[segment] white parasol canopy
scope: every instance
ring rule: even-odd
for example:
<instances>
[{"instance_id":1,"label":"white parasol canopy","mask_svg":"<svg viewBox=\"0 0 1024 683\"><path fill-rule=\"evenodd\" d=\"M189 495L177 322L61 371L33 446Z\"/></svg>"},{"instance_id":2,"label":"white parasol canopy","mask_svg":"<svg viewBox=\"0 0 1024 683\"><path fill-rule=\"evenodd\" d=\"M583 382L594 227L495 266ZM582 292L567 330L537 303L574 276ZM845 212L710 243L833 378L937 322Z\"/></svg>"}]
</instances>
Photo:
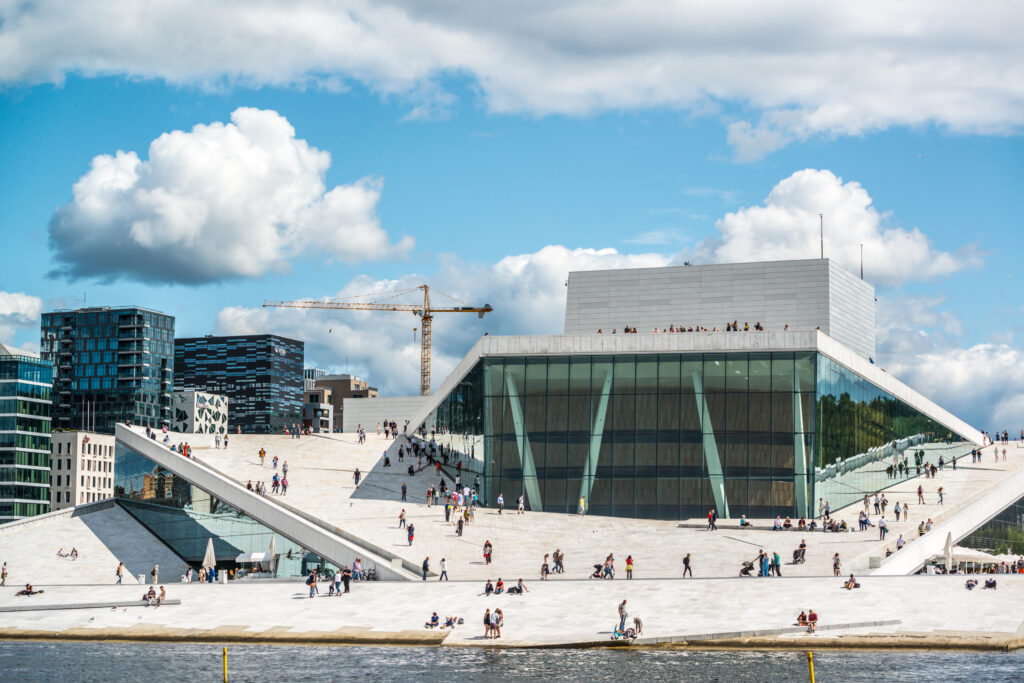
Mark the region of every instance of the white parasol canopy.
<instances>
[{"instance_id":1,"label":"white parasol canopy","mask_svg":"<svg viewBox=\"0 0 1024 683\"><path fill-rule=\"evenodd\" d=\"M216 562L212 537L210 536L203 560L202 567L207 569L211 569L215 568Z\"/></svg>"}]
</instances>

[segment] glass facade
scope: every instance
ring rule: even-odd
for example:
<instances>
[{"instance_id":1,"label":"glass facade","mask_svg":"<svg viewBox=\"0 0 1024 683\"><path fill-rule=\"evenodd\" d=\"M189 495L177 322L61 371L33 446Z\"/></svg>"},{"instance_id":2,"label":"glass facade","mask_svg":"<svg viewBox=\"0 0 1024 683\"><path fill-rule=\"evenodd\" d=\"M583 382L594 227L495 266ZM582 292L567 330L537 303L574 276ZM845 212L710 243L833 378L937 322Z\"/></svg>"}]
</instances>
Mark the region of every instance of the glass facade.
<instances>
[{"instance_id":1,"label":"glass facade","mask_svg":"<svg viewBox=\"0 0 1024 683\"><path fill-rule=\"evenodd\" d=\"M239 428L245 433L274 433L302 422L304 342L273 335L255 335L251 336L186 338L175 340L176 389L191 389L227 396L229 404L228 431L233 432Z\"/></svg>"},{"instance_id":2,"label":"glass facade","mask_svg":"<svg viewBox=\"0 0 1024 683\"><path fill-rule=\"evenodd\" d=\"M209 540L213 539L218 569L234 569L238 555L249 552L267 552L273 536L277 558L277 577L303 577L312 566L330 567L317 556L199 488L157 465L119 442L116 446L114 494L118 504L196 569L201 565Z\"/></svg>"},{"instance_id":3,"label":"glass facade","mask_svg":"<svg viewBox=\"0 0 1024 683\"><path fill-rule=\"evenodd\" d=\"M107 308L103 307L43 313L41 324L40 355L54 365L53 429L91 429L103 433L113 433L115 423L130 420L135 424L159 427L170 421L170 396L173 380L173 350L175 319L171 316L141 308Z\"/></svg>"},{"instance_id":4,"label":"glass facade","mask_svg":"<svg viewBox=\"0 0 1024 683\"><path fill-rule=\"evenodd\" d=\"M32 356L8 352L6 347L0 346L0 523L45 513L50 511L50 474L51 390L53 371L51 363Z\"/></svg>"},{"instance_id":5,"label":"glass facade","mask_svg":"<svg viewBox=\"0 0 1024 683\"><path fill-rule=\"evenodd\" d=\"M442 402L425 426L442 445L449 446L482 473L482 499L490 503L502 492L508 501L523 493L532 509L575 513L582 499L590 514L667 519L701 517L714 507L722 517L808 516L816 514L819 497L836 509L913 475L894 466L920 449L941 450L949 458L969 452L971 447L925 416L815 351L790 353L734 353L602 356L490 357L482 360Z\"/></svg>"},{"instance_id":6,"label":"glass facade","mask_svg":"<svg viewBox=\"0 0 1024 683\"><path fill-rule=\"evenodd\" d=\"M1012 555L1024 555L1024 498L1021 498L965 538L959 541L957 545L976 549L995 555L1005 554Z\"/></svg>"}]
</instances>

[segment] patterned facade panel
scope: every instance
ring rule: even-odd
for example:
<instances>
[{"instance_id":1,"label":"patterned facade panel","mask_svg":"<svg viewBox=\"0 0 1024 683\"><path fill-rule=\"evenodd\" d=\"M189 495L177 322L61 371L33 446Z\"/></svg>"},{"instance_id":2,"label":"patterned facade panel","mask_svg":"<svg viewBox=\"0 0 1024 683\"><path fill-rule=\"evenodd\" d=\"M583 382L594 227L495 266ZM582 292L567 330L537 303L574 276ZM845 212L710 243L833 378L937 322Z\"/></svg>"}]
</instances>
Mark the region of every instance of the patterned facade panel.
<instances>
[{"instance_id":1,"label":"patterned facade panel","mask_svg":"<svg viewBox=\"0 0 1024 683\"><path fill-rule=\"evenodd\" d=\"M173 395L172 410L173 415L172 430L177 432L190 433L227 434L228 429L228 398L221 395L195 391L175 391Z\"/></svg>"}]
</instances>

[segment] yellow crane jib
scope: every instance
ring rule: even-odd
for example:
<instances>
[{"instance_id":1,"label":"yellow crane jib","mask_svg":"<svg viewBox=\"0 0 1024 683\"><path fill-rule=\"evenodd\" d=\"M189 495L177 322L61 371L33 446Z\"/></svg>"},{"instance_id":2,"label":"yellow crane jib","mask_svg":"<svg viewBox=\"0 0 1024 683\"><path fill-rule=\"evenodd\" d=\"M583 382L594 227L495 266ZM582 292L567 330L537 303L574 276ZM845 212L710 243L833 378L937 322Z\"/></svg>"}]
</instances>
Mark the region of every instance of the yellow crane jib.
<instances>
[{"instance_id":1,"label":"yellow crane jib","mask_svg":"<svg viewBox=\"0 0 1024 683\"><path fill-rule=\"evenodd\" d=\"M418 290L423 290L423 304L393 304L389 303L323 300L264 301L263 307L273 307L314 309L384 311L403 311L412 313L421 318L421 356L420 389L421 395L426 396L430 394L431 355L431 328L433 315L439 313L477 313L478 318L483 318L484 314L494 311L490 303L480 307L465 305L460 306L432 307L430 300L430 287L425 284L412 289L392 293L392 298ZM436 292L455 301L462 302L442 292Z\"/></svg>"}]
</instances>

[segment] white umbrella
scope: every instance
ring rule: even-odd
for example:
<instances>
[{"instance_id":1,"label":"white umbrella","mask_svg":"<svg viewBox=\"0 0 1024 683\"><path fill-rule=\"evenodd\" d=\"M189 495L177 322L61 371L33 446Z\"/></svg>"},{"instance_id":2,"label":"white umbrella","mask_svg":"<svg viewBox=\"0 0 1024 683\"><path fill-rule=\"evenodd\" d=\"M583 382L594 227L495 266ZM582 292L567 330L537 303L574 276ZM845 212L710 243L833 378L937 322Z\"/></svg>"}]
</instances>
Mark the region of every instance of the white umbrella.
<instances>
[{"instance_id":1,"label":"white umbrella","mask_svg":"<svg viewBox=\"0 0 1024 683\"><path fill-rule=\"evenodd\" d=\"M272 534L269 546L269 570L272 576L275 576L276 562L276 534Z\"/></svg>"},{"instance_id":2,"label":"white umbrella","mask_svg":"<svg viewBox=\"0 0 1024 683\"><path fill-rule=\"evenodd\" d=\"M944 547L945 562L945 566L947 573L951 572L954 566L953 559L953 541L951 532L948 532Z\"/></svg>"},{"instance_id":3,"label":"white umbrella","mask_svg":"<svg viewBox=\"0 0 1024 683\"><path fill-rule=\"evenodd\" d=\"M208 543L203 560L201 567L208 569L215 569L216 561L212 537L208 539Z\"/></svg>"}]
</instances>

